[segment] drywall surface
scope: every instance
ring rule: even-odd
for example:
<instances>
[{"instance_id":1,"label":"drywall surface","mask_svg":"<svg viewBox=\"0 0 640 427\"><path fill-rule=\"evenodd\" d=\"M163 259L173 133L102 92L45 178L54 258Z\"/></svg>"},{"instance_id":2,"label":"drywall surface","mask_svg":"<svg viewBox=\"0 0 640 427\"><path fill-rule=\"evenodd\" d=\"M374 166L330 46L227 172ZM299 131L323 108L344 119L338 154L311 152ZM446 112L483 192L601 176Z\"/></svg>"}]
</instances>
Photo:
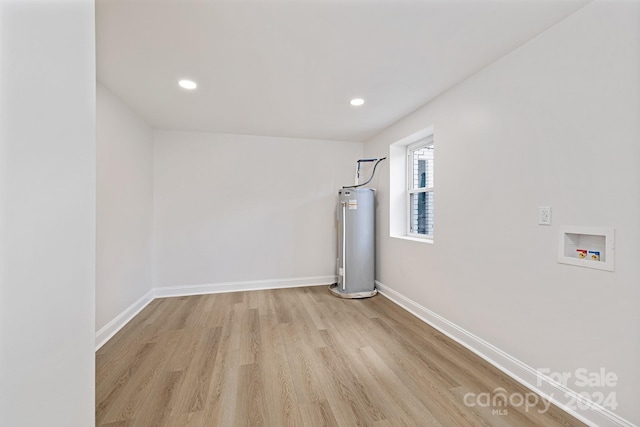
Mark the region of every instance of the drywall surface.
<instances>
[{"instance_id":1,"label":"drywall surface","mask_svg":"<svg viewBox=\"0 0 640 427\"><path fill-rule=\"evenodd\" d=\"M97 241L96 266L96 330L100 329L152 289L152 260L153 136L152 129L105 87L98 83L97 90L97 217L96 221Z\"/></svg>"},{"instance_id":2,"label":"drywall surface","mask_svg":"<svg viewBox=\"0 0 640 427\"><path fill-rule=\"evenodd\" d=\"M640 267L638 247L640 230L640 3L628 1L595 1L365 143L365 155L389 151L389 145L430 125L435 129L435 239L432 245L389 237L389 166L382 167L379 183L377 279L385 285L461 327L531 367L573 375L565 385L578 392L614 394L617 405L613 412L639 425L640 417L637 397L640 393L640 309ZM562 225L615 227L615 272L608 272L557 263L558 226ZM617 375L616 385L604 387L581 385L576 376L576 368L597 374L602 368ZM552 225L538 225L538 206L552 206Z\"/></svg>"},{"instance_id":3,"label":"drywall surface","mask_svg":"<svg viewBox=\"0 0 640 427\"><path fill-rule=\"evenodd\" d=\"M65 2L0 1L0 426L45 426L86 427L94 424L94 375L95 209L95 94L94 2L89 0Z\"/></svg>"},{"instance_id":4,"label":"drywall surface","mask_svg":"<svg viewBox=\"0 0 640 427\"><path fill-rule=\"evenodd\" d=\"M154 134L154 189L155 287L178 286L260 280L292 279L335 275L336 256L336 204L338 187L353 183L355 161L361 157L363 144L359 143L156 130Z\"/></svg>"}]
</instances>

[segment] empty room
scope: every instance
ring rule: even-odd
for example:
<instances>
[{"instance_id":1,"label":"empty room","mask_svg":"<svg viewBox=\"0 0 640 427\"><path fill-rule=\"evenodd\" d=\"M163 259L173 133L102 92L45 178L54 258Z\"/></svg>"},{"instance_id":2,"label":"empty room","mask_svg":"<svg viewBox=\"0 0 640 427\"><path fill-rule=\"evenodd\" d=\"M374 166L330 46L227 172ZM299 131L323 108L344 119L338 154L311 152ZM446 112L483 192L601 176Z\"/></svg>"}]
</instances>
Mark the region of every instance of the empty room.
<instances>
[{"instance_id":1,"label":"empty room","mask_svg":"<svg viewBox=\"0 0 640 427\"><path fill-rule=\"evenodd\" d=\"M640 348L640 0L95 0L0 0L0 426L376 426L640 426Z\"/></svg>"}]
</instances>

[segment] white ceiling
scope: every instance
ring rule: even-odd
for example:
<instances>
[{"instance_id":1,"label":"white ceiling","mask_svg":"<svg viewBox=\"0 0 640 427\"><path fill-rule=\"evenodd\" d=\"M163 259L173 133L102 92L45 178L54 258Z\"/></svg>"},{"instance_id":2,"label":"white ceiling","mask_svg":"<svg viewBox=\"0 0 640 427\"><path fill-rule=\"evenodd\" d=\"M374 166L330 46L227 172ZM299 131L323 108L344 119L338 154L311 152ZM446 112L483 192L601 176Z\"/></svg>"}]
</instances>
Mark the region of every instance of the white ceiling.
<instances>
[{"instance_id":1,"label":"white ceiling","mask_svg":"<svg viewBox=\"0 0 640 427\"><path fill-rule=\"evenodd\" d=\"M586 4L589 0L283 0L276 1L151 0L96 0L97 79L124 101L154 128L355 141L364 141L451 87L535 36ZM179 78L192 78L200 86L189 93L176 85ZM366 105L357 108L349 105L349 100L356 96L366 98Z\"/></svg>"}]
</instances>

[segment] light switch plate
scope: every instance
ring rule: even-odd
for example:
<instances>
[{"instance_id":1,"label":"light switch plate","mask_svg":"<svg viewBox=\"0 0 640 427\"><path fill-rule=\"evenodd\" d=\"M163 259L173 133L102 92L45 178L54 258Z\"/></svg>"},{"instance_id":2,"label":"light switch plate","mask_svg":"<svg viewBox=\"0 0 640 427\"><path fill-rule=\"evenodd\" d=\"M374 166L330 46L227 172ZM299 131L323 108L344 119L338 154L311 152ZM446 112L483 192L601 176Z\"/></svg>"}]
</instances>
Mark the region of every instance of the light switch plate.
<instances>
[{"instance_id":1,"label":"light switch plate","mask_svg":"<svg viewBox=\"0 0 640 427\"><path fill-rule=\"evenodd\" d=\"M551 223L551 207L549 206L540 206L539 209L539 225L550 225Z\"/></svg>"}]
</instances>

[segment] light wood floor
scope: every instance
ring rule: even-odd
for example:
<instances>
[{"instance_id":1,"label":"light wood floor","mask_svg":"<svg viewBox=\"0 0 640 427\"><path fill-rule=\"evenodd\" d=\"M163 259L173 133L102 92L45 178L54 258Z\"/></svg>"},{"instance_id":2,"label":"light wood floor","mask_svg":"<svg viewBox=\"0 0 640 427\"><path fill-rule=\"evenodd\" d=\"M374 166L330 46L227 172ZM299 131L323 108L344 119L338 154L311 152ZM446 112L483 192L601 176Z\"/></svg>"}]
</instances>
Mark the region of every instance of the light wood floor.
<instances>
[{"instance_id":1,"label":"light wood floor","mask_svg":"<svg viewBox=\"0 0 640 427\"><path fill-rule=\"evenodd\" d=\"M473 396L503 388L507 396L517 392L524 396L529 391L472 353L406 312L381 295L366 300L343 300L330 295L326 286L156 299L96 353L96 426L264 426L268 427L299 426L578 426L583 424L553 406L545 413L537 412L543 405L527 410L524 405L487 407L464 405L474 401ZM505 415L494 413L494 409L509 412Z\"/></svg>"}]
</instances>

